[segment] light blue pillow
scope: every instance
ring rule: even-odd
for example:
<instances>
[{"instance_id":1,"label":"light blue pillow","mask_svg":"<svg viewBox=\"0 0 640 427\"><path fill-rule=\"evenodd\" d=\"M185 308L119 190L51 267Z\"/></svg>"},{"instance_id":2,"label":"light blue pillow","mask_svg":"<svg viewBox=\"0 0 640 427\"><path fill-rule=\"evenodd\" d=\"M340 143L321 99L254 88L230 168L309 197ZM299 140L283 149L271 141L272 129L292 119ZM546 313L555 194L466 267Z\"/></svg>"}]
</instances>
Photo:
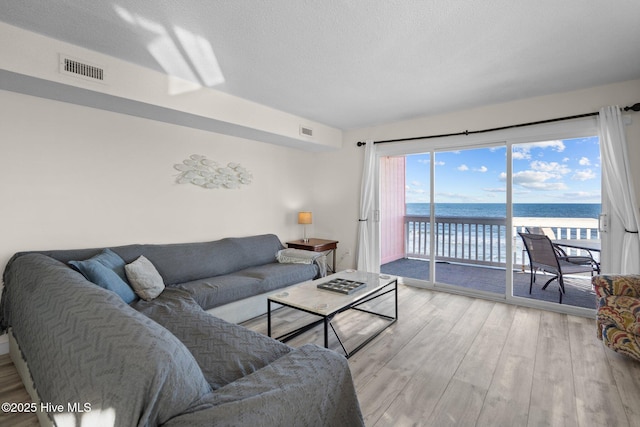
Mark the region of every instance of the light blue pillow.
<instances>
[{"instance_id":1,"label":"light blue pillow","mask_svg":"<svg viewBox=\"0 0 640 427\"><path fill-rule=\"evenodd\" d=\"M97 261L106 267L114 271L125 283L129 284L126 276L125 267L125 261L117 254L110 249L105 249L99 254L90 259Z\"/></svg>"},{"instance_id":2,"label":"light blue pillow","mask_svg":"<svg viewBox=\"0 0 640 427\"><path fill-rule=\"evenodd\" d=\"M124 268L125 264L124 260L114 252L106 248L99 254L87 260L81 261L71 261L68 263L80 272L90 281L99 286L114 292L118 295L128 304L138 299L133 290L127 282Z\"/></svg>"}]
</instances>

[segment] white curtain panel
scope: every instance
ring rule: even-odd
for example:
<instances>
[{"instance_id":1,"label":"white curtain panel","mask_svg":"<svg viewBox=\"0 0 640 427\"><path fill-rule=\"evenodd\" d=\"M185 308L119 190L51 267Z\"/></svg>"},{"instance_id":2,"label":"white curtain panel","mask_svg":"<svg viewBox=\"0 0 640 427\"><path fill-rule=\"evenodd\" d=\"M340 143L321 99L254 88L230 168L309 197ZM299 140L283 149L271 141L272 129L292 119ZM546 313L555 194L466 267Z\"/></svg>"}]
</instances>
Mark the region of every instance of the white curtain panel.
<instances>
[{"instance_id":1,"label":"white curtain panel","mask_svg":"<svg viewBox=\"0 0 640 427\"><path fill-rule=\"evenodd\" d=\"M372 247L373 241L373 230L372 226L374 222L373 214L374 204L375 174L375 146L372 140L366 140L361 188L358 233L357 269L362 271L375 272L379 272L379 265L375 265L375 248Z\"/></svg>"},{"instance_id":2,"label":"white curtain panel","mask_svg":"<svg viewBox=\"0 0 640 427\"><path fill-rule=\"evenodd\" d=\"M611 221L618 221L625 230L622 242L611 242L610 248L612 264L609 273L628 274L640 274L640 238L638 232L638 212L628 155L624 126L619 106L609 106L602 108L599 112L599 132L601 151L602 171L604 188L611 201L612 216Z\"/></svg>"}]
</instances>

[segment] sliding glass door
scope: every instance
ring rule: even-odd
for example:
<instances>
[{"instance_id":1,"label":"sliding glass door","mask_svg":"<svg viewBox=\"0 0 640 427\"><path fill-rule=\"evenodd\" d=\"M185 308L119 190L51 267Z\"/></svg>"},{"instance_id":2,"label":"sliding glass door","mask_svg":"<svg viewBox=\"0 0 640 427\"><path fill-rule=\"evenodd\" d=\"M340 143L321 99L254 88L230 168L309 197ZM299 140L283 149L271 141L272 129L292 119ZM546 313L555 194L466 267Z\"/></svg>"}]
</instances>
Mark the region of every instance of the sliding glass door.
<instances>
[{"instance_id":1,"label":"sliding glass door","mask_svg":"<svg viewBox=\"0 0 640 427\"><path fill-rule=\"evenodd\" d=\"M473 145L461 143L459 138L446 146L433 142L418 142L381 149L389 154L380 155L379 211L380 216L381 272L404 277L406 283L420 286L543 307L559 304L559 280L555 279L543 290L543 285L554 276L534 269L532 274L529 257L519 232L547 233L561 256L592 258L595 274L600 263L600 232L597 225L601 204L599 146L592 120L576 124L521 130L500 142L487 141ZM595 298L589 284L592 272L564 275L563 307L578 308L570 312L578 314L594 308ZM556 133L558 140L539 137Z\"/></svg>"},{"instance_id":2,"label":"sliding glass door","mask_svg":"<svg viewBox=\"0 0 640 427\"><path fill-rule=\"evenodd\" d=\"M431 210L431 153L420 153L415 155L382 157L380 161L380 217L381 271L387 273L424 281L431 281L430 265L431 251L431 230L430 226Z\"/></svg>"},{"instance_id":3,"label":"sliding glass door","mask_svg":"<svg viewBox=\"0 0 640 427\"><path fill-rule=\"evenodd\" d=\"M380 158L380 189L381 271L431 283L437 287L501 295L505 294L505 268L507 256L506 233L505 146L424 153ZM397 178L401 173L405 177L403 182Z\"/></svg>"},{"instance_id":4,"label":"sliding glass door","mask_svg":"<svg viewBox=\"0 0 640 427\"><path fill-rule=\"evenodd\" d=\"M562 288L559 278L551 281L543 290L545 283L555 275L534 270L532 275L530 255L520 236L516 236L515 249L516 262L521 268L515 270L513 281L513 295L556 303L560 301L559 291L563 291L563 304L586 308L595 308L595 296L591 286L591 276L600 269L601 241L598 219L601 213L601 178L599 137L587 137L516 144L512 145L513 171L512 175L513 189L513 224L516 232L540 234L549 238L559 258L567 267L562 277ZM563 257L568 257L569 263L564 263ZM536 279L530 287L532 278Z\"/></svg>"},{"instance_id":5,"label":"sliding glass door","mask_svg":"<svg viewBox=\"0 0 640 427\"><path fill-rule=\"evenodd\" d=\"M506 146L435 152L435 206L435 222L434 226L436 286L454 286L485 293L505 295L505 268L508 255L507 248L506 218L507 218L505 177L506 173Z\"/></svg>"}]
</instances>

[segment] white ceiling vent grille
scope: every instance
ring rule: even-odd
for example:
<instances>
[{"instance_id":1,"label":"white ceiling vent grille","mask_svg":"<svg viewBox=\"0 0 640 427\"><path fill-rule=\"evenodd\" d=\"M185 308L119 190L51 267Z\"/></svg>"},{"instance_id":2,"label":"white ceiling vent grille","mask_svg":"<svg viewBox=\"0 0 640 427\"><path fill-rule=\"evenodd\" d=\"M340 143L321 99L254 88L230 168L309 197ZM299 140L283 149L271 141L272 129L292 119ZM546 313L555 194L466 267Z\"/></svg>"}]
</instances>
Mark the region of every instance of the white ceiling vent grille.
<instances>
[{"instance_id":1,"label":"white ceiling vent grille","mask_svg":"<svg viewBox=\"0 0 640 427\"><path fill-rule=\"evenodd\" d=\"M300 126L300 134L304 136L312 137L313 135L313 129L304 126Z\"/></svg>"},{"instance_id":2,"label":"white ceiling vent grille","mask_svg":"<svg viewBox=\"0 0 640 427\"><path fill-rule=\"evenodd\" d=\"M105 83L105 70L103 67L80 60L66 55L60 54L59 70L63 74L81 78L87 80L101 83Z\"/></svg>"}]
</instances>

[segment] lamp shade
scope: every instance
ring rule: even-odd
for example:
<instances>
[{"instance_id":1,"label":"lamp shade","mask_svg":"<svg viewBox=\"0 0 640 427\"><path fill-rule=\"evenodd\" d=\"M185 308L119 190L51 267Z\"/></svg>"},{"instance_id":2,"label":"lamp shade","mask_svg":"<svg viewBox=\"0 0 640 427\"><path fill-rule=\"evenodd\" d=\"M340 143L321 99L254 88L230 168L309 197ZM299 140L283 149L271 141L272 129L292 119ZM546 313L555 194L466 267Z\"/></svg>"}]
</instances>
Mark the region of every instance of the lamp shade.
<instances>
[{"instance_id":1,"label":"lamp shade","mask_svg":"<svg viewBox=\"0 0 640 427\"><path fill-rule=\"evenodd\" d=\"M299 212L298 215L298 224L312 224L312 212Z\"/></svg>"}]
</instances>

